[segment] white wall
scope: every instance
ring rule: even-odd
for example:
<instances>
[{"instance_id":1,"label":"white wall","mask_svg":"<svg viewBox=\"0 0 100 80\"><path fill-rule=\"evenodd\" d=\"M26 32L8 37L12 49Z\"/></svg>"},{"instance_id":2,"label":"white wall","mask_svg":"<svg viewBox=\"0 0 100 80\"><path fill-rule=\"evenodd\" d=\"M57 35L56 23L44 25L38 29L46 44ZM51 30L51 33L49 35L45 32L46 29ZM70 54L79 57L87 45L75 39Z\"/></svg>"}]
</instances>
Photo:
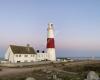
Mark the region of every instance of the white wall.
<instances>
[{"instance_id":1,"label":"white wall","mask_svg":"<svg viewBox=\"0 0 100 80\"><path fill-rule=\"evenodd\" d=\"M39 61L48 59L48 54L46 53L37 53L37 55L36 60Z\"/></svg>"},{"instance_id":2,"label":"white wall","mask_svg":"<svg viewBox=\"0 0 100 80\"><path fill-rule=\"evenodd\" d=\"M36 61L36 54L14 54L14 60L16 64L18 62L16 61L25 62L32 62ZM24 56L27 55L27 57Z\"/></svg>"},{"instance_id":3,"label":"white wall","mask_svg":"<svg viewBox=\"0 0 100 80\"><path fill-rule=\"evenodd\" d=\"M47 51L49 57L47 58L52 61L56 61L56 55L55 48L48 48Z\"/></svg>"},{"instance_id":4,"label":"white wall","mask_svg":"<svg viewBox=\"0 0 100 80\"><path fill-rule=\"evenodd\" d=\"M5 59L8 59L9 58L9 54L11 50L10 51L10 47L9 46L5 54Z\"/></svg>"},{"instance_id":5,"label":"white wall","mask_svg":"<svg viewBox=\"0 0 100 80\"><path fill-rule=\"evenodd\" d=\"M6 58L9 62L13 63L14 61L14 56L12 51L10 47L9 47L5 55L5 60Z\"/></svg>"}]
</instances>

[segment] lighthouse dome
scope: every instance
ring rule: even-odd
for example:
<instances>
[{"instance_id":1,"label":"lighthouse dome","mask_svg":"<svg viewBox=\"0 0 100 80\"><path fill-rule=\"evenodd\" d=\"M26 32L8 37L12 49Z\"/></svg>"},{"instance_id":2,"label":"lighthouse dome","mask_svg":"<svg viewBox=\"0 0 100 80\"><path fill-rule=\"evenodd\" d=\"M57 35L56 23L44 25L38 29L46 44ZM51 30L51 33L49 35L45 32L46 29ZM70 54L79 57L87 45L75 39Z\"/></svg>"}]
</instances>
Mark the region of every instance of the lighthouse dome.
<instances>
[{"instance_id":1,"label":"lighthouse dome","mask_svg":"<svg viewBox=\"0 0 100 80\"><path fill-rule=\"evenodd\" d=\"M48 29L53 29L53 23L48 23Z\"/></svg>"}]
</instances>

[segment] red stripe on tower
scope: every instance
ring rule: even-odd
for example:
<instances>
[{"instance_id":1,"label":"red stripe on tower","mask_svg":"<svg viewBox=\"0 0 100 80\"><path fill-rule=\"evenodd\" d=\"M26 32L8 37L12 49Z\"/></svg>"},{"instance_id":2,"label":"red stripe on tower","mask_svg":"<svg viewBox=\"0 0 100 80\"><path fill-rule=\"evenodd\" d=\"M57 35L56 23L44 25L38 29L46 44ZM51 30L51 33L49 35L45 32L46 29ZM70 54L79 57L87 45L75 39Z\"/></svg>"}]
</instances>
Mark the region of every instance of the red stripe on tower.
<instances>
[{"instance_id":1,"label":"red stripe on tower","mask_svg":"<svg viewBox=\"0 0 100 80\"><path fill-rule=\"evenodd\" d=\"M47 41L47 48L55 48L55 44L53 43L55 43L54 38L48 38Z\"/></svg>"}]
</instances>

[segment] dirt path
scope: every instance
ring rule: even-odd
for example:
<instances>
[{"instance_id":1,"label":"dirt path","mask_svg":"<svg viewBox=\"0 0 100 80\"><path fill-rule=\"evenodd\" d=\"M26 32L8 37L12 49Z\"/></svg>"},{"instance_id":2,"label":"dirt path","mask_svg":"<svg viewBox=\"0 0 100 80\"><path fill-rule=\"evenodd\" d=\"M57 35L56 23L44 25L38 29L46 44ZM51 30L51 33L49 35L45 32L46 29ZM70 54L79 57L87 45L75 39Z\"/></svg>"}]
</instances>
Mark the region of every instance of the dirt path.
<instances>
[{"instance_id":1,"label":"dirt path","mask_svg":"<svg viewBox=\"0 0 100 80\"><path fill-rule=\"evenodd\" d=\"M44 69L46 67L35 67L33 68L2 68L2 71L0 71L0 77L5 76L13 75L20 74L24 73L31 72L34 70Z\"/></svg>"}]
</instances>

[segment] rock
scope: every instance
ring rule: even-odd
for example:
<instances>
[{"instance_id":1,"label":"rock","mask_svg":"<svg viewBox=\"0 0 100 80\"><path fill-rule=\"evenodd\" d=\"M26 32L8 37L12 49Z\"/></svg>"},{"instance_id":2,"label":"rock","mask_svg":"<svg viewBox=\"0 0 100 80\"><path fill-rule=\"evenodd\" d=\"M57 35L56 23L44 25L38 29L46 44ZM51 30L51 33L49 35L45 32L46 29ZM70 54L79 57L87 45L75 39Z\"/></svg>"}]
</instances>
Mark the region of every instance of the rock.
<instances>
[{"instance_id":1,"label":"rock","mask_svg":"<svg viewBox=\"0 0 100 80\"><path fill-rule=\"evenodd\" d=\"M99 78L98 73L97 75L94 71L90 71L87 76L87 79L84 80L99 80Z\"/></svg>"},{"instance_id":2,"label":"rock","mask_svg":"<svg viewBox=\"0 0 100 80\"><path fill-rule=\"evenodd\" d=\"M33 77L29 77L24 80L37 80L33 78L31 78Z\"/></svg>"}]
</instances>

